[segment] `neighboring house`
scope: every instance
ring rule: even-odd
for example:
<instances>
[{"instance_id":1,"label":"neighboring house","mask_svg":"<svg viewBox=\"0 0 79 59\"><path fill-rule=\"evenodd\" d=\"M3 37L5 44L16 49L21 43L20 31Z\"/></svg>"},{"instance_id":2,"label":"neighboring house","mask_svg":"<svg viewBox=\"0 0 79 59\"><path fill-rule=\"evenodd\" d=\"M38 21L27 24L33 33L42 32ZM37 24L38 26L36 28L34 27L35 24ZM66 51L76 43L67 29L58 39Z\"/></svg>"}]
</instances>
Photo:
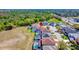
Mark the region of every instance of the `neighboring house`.
<instances>
[{"instance_id":1,"label":"neighboring house","mask_svg":"<svg viewBox=\"0 0 79 59\"><path fill-rule=\"evenodd\" d=\"M74 24L79 24L79 19L77 18L71 18L67 21L69 21L69 23Z\"/></svg>"},{"instance_id":2,"label":"neighboring house","mask_svg":"<svg viewBox=\"0 0 79 59\"><path fill-rule=\"evenodd\" d=\"M42 45L55 45L55 41L50 38L46 38L42 39Z\"/></svg>"},{"instance_id":3,"label":"neighboring house","mask_svg":"<svg viewBox=\"0 0 79 59\"><path fill-rule=\"evenodd\" d=\"M37 30L35 32L41 35L42 33L43 32L39 29L35 29Z\"/></svg>"},{"instance_id":4,"label":"neighboring house","mask_svg":"<svg viewBox=\"0 0 79 59\"><path fill-rule=\"evenodd\" d=\"M63 26L62 31L65 35L68 35L68 33L76 33L77 32L76 29L74 29L70 27L64 27Z\"/></svg>"},{"instance_id":5,"label":"neighboring house","mask_svg":"<svg viewBox=\"0 0 79 59\"><path fill-rule=\"evenodd\" d=\"M68 18L62 17L62 19L64 22L68 22Z\"/></svg>"},{"instance_id":6,"label":"neighboring house","mask_svg":"<svg viewBox=\"0 0 79 59\"><path fill-rule=\"evenodd\" d=\"M49 38L51 34L52 33L46 32L42 32L42 38Z\"/></svg>"},{"instance_id":7,"label":"neighboring house","mask_svg":"<svg viewBox=\"0 0 79 59\"><path fill-rule=\"evenodd\" d=\"M74 22L75 22L79 23L79 19L78 18L74 18Z\"/></svg>"},{"instance_id":8,"label":"neighboring house","mask_svg":"<svg viewBox=\"0 0 79 59\"><path fill-rule=\"evenodd\" d=\"M38 26L43 26L43 23L41 22L37 23L40 25Z\"/></svg>"},{"instance_id":9,"label":"neighboring house","mask_svg":"<svg viewBox=\"0 0 79 59\"><path fill-rule=\"evenodd\" d=\"M32 28L40 29L40 25L36 23L34 24L32 24Z\"/></svg>"},{"instance_id":10,"label":"neighboring house","mask_svg":"<svg viewBox=\"0 0 79 59\"><path fill-rule=\"evenodd\" d=\"M47 32L48 30L47 31L47 26L41 26L40 29L42 32Z\"/></svg>"},{"instance_id":11,"label":"neighboring house","mask_svg":"<svg viewBox=\"0 0 79 59\"><path fill-rule=\"evenodd\" d=\"M56 26L56 23L51 22L49 25L50 26Z\"/></svg>"},{"instance_id":12,"label":"neighboring house","mask_svg":"<svg viewBox=\"0 0 79 59\"><path fill-rule=\"evenodd\" d=\"M52 32L56 32L57 31L56 27L49 26L49 30L52 34Z\"/></svg>"},{"instance_id":13,"label":"neighboring house","mask_svg":"<svg viewBox=\"0 0 79 59\"><path fill-rule=\"evenodd\" d=\"M55 32L53 35L57 38L55 39L59 41L63 40L63 39L60 33Z\"/></svg>"},{"instance_id":14,"label":"neighboring house","mask_svg":"<svg viewBox=\"0 0 79 59\"><path fill-rule=\"evenodd\" d=\"M68 26L64 24L60 22L60 23L57 24L61 27L66 27Z\"/></svg>"},{"instance_id":15,"label":"neighboring house","mask_svg":"<svg viewBox=\"0 0 79 59\"><path fill-rule=\"evenodd\" d=\"M48 24L47 20L46 22L45 20L43 23L43 26L47 26Z\"/></svg>"},{"instance_id":16,"label":"neighboring house","mask_svg":"<svg viewBox=\"0 0 79 59\"><path fill-rule=\"evenodd\" d=\"M57 47L55 45L56 42L53 40L49 38L44 38L46 39L42 39L42 46L43 50L57 50Z\"/></svg>"},{"instance_id":17,"label":"neighboring house","mask_svg":"<svg viewBox=\"0 0 79 59\"><path fill-rule=\"evenodd\" d=\"M70 40L74 40L79 38L79 33L69 33L68 36Z\"/></svg>"}]
</instances>

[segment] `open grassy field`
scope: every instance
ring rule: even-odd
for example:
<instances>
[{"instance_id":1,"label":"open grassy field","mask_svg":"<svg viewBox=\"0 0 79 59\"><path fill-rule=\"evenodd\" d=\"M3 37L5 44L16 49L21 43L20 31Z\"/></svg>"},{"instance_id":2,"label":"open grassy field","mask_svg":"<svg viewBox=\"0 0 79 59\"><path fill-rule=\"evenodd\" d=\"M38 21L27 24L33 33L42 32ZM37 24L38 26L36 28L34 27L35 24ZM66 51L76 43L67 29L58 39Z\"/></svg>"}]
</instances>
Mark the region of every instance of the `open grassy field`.
<instances>
[{"instance_id":1,"label":"open grassy field","mask_svg":"<svg viewBox=\"0 0 79 59\"><path fill-rule=\"evenodd\" d=\"M55 18L51 19L48 20L49 24L51 22L58 23L63 21Z\"/></svg>"},{"instance_id":2,"label":"open grassy field","mask_svg":"<svg viewBox=\"0 0 79 59\"><path fill-rule=\"evenodd\" d=\"M18 28L6 31L0 32L0 49L5 49L18 50L31 50L32 48L32 46L34 34L29 32L28 31L26 27L18 27Z\"/></svg>"}]
</instances>

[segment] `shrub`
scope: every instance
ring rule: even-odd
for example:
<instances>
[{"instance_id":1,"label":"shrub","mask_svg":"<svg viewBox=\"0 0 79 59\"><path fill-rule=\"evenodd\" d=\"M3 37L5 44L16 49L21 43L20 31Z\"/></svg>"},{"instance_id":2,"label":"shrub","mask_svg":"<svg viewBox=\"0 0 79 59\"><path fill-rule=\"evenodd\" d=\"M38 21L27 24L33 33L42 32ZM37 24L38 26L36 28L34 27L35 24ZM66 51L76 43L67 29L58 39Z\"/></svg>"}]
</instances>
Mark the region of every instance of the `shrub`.
<instances>
[{"instance_id":1,"label":"shrub","mask_svg":"<svg viewBox=\"0 0 79 59\"><path fill-rule=\"evenodd\" d=\"M63 40L58 43L58 48L59 50L63 50L67 49L68 46L66 44Z\"/></svg>"}]
</instances>

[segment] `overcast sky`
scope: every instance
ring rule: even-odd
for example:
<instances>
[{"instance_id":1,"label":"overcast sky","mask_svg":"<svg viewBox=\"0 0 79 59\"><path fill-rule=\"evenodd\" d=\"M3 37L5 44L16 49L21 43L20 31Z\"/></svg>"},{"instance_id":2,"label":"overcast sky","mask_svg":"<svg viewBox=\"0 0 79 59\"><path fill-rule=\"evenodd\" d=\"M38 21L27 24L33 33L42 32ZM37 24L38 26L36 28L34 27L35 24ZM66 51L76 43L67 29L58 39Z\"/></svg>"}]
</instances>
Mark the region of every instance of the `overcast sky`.
<instances>
[{"instance_id":1,"label":"overcast sky","mask_svg":"<svg viewBox=\"0 0 79 59\"><path fill-rule=\"evenodd\" d=\"M25 9L74 9L72 8L77 9L78 8L79 10L79 0L0 0L0 9L22 9L20 8Z\"/></svg>"}]
</instances>

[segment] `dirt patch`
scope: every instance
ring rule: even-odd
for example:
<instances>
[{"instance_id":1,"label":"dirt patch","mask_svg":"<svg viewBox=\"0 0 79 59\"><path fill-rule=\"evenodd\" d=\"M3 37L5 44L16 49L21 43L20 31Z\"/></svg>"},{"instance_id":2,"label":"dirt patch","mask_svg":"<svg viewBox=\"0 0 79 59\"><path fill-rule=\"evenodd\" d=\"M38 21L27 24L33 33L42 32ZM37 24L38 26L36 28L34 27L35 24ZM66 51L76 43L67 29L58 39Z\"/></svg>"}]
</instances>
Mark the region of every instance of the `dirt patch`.
<instances>
[{"instance_id":1,"label":"dirt patch","mask_svg":"<svg viewBox=\"0 0 79 59\"><path fill-rule=\"evenodd\" d=\"M2 49L9 50L7 49L16 50L31 50L32 49L32 45L34 36L34 33L32 33L28 32L27 28L25 27L21 27L7 31L0 32L0 49L4 50Z\"/></svg>"}]
</instances>

